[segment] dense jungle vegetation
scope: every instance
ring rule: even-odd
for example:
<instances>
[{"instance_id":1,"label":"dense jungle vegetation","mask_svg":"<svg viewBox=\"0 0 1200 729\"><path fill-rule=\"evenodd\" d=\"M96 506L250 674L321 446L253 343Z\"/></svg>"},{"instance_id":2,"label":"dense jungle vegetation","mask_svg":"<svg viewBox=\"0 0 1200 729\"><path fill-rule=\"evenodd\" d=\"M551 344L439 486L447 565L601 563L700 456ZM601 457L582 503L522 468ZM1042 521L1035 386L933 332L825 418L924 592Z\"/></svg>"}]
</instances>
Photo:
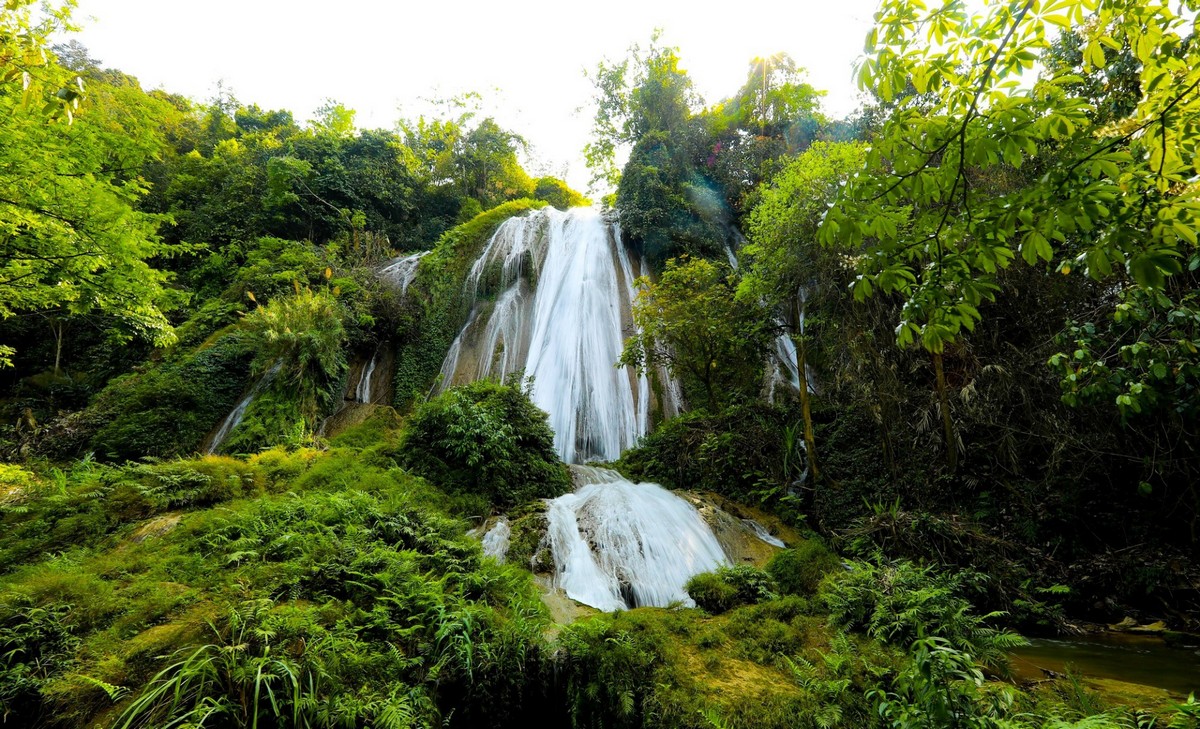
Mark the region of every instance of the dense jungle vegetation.
<instances>
[{"instance_id":1,"label":"dense jungle vegetation","mask_svg":"<svg viewBox=\"0 0 1200 729\"><path fill-rule=\"evenodd\" d=\"M801 67L784 54L752 60L743 87L714 103L698 99L679 53L658 38L595 65L594 133L585 150L601 203L647 262L622 363L678 379L686 405L611 465L629 476L753 507L789 540L768 559L695 576L687 588L696 605L561 617L543 601L537 526L543 501L572 489L549 427L520 379L478 382L431 396L444 357L469 314L462 285L489 236L511 216L589 203L559 178L530 176L520 164L526 140L482 114L471 95L446 102L442 115L399 120L393 129L358 129L354 111L330 99L308 123L221 92L204 102L154 89L50 37L70 27L70 11L10 0L0 9L0 724L18 727L868 727L933 728L1200 727L1195 698L1134 684L1093 683L1071 671L1031 681L1011 678L1008 656L1025 635L1061 635L1126 621L1194 649L1200 625L1200 50L1195 41L1196 3L1159 0L882 0L857 74L864 105L847 119L830 119ZM344 394L377 352L388 352L384 399L348 408ZM515 524L509 561L485 557L471 531L502 512ZM427 251L404 291L378 275L387 260ZM781 333L799 386L791 389L776 374Z\"/></svg>"}]
</instances>

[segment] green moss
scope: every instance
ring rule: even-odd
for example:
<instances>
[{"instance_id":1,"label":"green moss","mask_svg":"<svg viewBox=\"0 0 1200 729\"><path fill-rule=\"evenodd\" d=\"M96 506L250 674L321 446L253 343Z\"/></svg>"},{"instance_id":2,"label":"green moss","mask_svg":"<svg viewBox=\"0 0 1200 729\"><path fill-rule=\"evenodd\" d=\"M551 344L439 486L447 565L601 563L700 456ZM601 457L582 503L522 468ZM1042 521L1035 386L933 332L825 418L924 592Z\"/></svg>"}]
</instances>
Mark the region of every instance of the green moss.
<instances>
[{"instance_id":1,"label":"green moss","mask_svg":"<svg viewBox=\"0 0 1200 729\"><path fill-rule=\"evenodd\" d=\"M38 486L39 480L35 474L15 464L0 463L0 508L17 504L27 498L30 492Z\"/></svg>"},{"instance_id":2,"label":"green moss","mask_svg":"<svg viewBox=\"0 0 1200 729\"><path fill-rule=\"evenodd\" d=\"M548 573L554 570L553 558L545 542L547 523L545 501L537 500L529 503L508 514L511 533L507 560L514 564L524 566L536 573Z\"/></svg>"},{"instance_id":3,"label":"green moss","mask_svg":"<svg viewBox=\"0 0 1200 729\"><path fill-rule=\"evenodd\" d=\"M397 445L404 420L391 407L376 407L362 422L348 428L330 440L332 446L363 448L379 444Z\"/></svg>"},{"instance_id":4,"label":"green moss","mask_svg":"<svg viewBox=\"0 0 1200 729\"><path fill-rule=\"evenodd\" d=\"M789 549L779 552L768 562L765 569L774 579L782 593L796 595L814 595L824 575L841 568L841 560L826 548L822 542L816 539L810 539L802 542Z\"/></svg>"}]
</instances>

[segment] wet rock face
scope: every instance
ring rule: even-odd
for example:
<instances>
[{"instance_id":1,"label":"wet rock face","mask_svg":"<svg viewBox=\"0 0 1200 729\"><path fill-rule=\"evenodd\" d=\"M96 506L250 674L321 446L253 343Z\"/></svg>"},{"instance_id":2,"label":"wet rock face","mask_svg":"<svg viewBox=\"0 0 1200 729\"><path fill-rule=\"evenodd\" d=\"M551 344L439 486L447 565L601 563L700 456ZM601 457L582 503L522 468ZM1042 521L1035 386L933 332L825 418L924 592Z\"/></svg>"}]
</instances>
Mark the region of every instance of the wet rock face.
<instances>
[{"instance_id":1,"label":"wet rock face","mask_svg":"<svg viewBox=\"0 0 1200 729\"><path fill-rule=\"evenodd\" d=\"M740 519L695 495L689 495L701 515L713 531L732 565L746 564L763 567L781 547L766 540L756 529Z\"/></svg>"},{"instance_id":2,"label":"wet rock face","mask_svg":"<svg viewBox=\"0 0 1200 729\"><path fill-rule=\"evenodd\" d=\"M160 537L177 527L181 520L182 514L177 512L172 512L155 517L145 522L134 531L130 538L133 543L140 543L152 538Z\"/></svg>"}]
</instances>

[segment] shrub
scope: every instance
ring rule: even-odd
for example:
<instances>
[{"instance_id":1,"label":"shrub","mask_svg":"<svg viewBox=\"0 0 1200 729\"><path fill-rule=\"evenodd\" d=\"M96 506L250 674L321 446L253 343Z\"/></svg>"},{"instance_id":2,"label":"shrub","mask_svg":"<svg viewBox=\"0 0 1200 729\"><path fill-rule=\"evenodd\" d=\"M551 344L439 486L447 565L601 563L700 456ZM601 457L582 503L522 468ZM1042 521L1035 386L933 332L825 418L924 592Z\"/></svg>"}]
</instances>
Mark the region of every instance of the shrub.
<instances>
[{"instance_id":1,"label":"shrub","mask_svg":"<svg viewBox=\"0 0 1200 729\"><path fill-rule=\"evenodd\" d=\"M637 447L624 452L620 462L622 471L641 479L679 488L713 491L743 502L770 504L773 511L793 523L804 517L797 509L799 501L789 494L797 457L786 450L787 430L799 420L799 412L789 410L790 405L749 402L728 407L716 414L699 411L688 412L664 422L640 441Z\"/></svg>"},{"instance_id":2,"label":"shrub","mask_svg":"<svg viewBox=\"0 0 1200 729\"><path fill-rule=\"evenodd\" d=\"M527 393L516 387L491 381L480 381L452 389L419 407L412 417L402 449L403 462L413 470L452 491L483 496L493 505L508 508L536 498L554 497L568 490L570 483L569 473L555 452L546 414L534 406Z\"/></svg>"},{"instance_id":3,"label":"shrub","mask_svg":"<svg viewBox=\"0 0 1200 729\"><path fill-rule=\"evenodd\" d=\"M824 583L822 593L834 624L863 631L882 641L905 647L927 637L943 638L952 649L969 653L986 666L1004 666L1009 648L1024 644L1024 639L1016 634L991 627L987 622L1004 614L996 612L975 616L965 594L969 591L978 591L985 578L977 573L966 572L946 573L905 561L890 563L877 558L871 562L856 563L851 571Z\"/></svg>"},{"instance_id":4,"label":"shrub","mask_svg":"<svg viewBox=\"0 0 1200 729\"><path fill-rule=\"evenodd\" d=\"M568 186L563 180L548 176L537 179L534 194L535 199L544 201L561 210L565 210L570 207L589 205L588 199Z\"/></svg>"},{"instance_id":5,"label":"shrub","mask_svg":"<svg viewBox=\"0 0 1200 729\"><path fill-rule=\"evenodd\" d=\"M573 624L564 629L558 640L558 654L555 667L571 720L570 726L643 727L642 718L654 704L655 668L663 664L665 651L661 636L644 631L623 629L604 619L593 619Z\"/></svg>"},{"instance_id":6,"label":"shrub","mask_svg":"<svg viewBox=\"0 0 1200 729\"><path fill-rule=\"evenodd\" d=\"M234 406L245 384L250 355L245 338L239 332L219 337L209 345L200 347L177 360L113 380L97 397L88 409L101 424L91 438L90 447L99 455L124 460L146 456L167 457L181 455L197 448L205 436Z\"/></svg>"},{"instance_id":7,"label":"shrub","mask_svg":"<svg viewBox=\"0 0 1200 729\"><path fill-rule=\"evenodd\" d=\"M762 601L776 598L778 588L770 575L759 568L745 565L730 567L722 567L715 572L698 574L689 580L685 588L697 605L710 613L718 614L741 605L753 604Z\"/></svg>"},{"instance_id":8,"label":"shrub","mask_svg":"<svg viewBox=\"0 0 1200 729\"><path fill-rule=\"evenodd\" d=\"M839 568L841 563L839 558L827 549L823 543L817 540L807 540L792 548L777 553L764 568L774 579L782 594L806 595L815 593L822 578L827 574Z\"/></svg>"},{"instance_id":9,"label":"shrub","mask_svg":"<svg viewBox=\"0 0 1200 729\"><path fill-rule=\"evenodd\" d=\"M316 418L319 411L329 406L340 391L339 385L347 367L344 346L345 332L342 322L342 310L336 299L327 292L315 292L305 289L290 297L274 299L247 315L243 322L253 349L257 352L255 367L261 374L279 366L274 388L297 394L300 412L311 421Z\"/></svg>"}]
</instances>

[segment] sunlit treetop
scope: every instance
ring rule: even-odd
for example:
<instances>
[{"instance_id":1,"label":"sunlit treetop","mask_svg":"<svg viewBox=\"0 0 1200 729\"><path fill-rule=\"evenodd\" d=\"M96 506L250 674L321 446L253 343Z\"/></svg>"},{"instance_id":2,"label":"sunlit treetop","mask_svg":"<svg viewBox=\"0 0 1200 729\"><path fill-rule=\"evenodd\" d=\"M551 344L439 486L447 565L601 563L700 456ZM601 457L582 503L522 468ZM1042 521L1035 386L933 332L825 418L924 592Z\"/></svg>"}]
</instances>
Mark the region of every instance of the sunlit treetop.
<instances>
[{"instance_id":1,"label":"sunlit treetop","mask_svg":"<svg viewBox=\"0 0 1200 729\"><path fill-rule=\"evenodd\" d=\"M1197 134L1200 115L1200 49L1190 42L1194 22L1175 13L1164 0L1014 0L976 5L954 1L927 7L921 0L884 0L866 44L868 57L859 70L859 85L898 106L873 143L864 171L852 178L839 202L828 212L821 230L822 240L862 247L854 293L859 299L880 291L901 296L905 304L896 332L900 345L917 342L935 354L980 320L979 305L995 296L997 273L1017 260L1067 273L1078 269L1097 279L1121 274L1147 290L1161 288L1168 276L1197 265ZM1133 112L1119 118L1097 113L1097 99L1084 82L1116 62L1136 79L1141 92ZM1058 33L1070 28L1079 40L1079 64L1047 63Z\"/></svg>"}]
</instances>

